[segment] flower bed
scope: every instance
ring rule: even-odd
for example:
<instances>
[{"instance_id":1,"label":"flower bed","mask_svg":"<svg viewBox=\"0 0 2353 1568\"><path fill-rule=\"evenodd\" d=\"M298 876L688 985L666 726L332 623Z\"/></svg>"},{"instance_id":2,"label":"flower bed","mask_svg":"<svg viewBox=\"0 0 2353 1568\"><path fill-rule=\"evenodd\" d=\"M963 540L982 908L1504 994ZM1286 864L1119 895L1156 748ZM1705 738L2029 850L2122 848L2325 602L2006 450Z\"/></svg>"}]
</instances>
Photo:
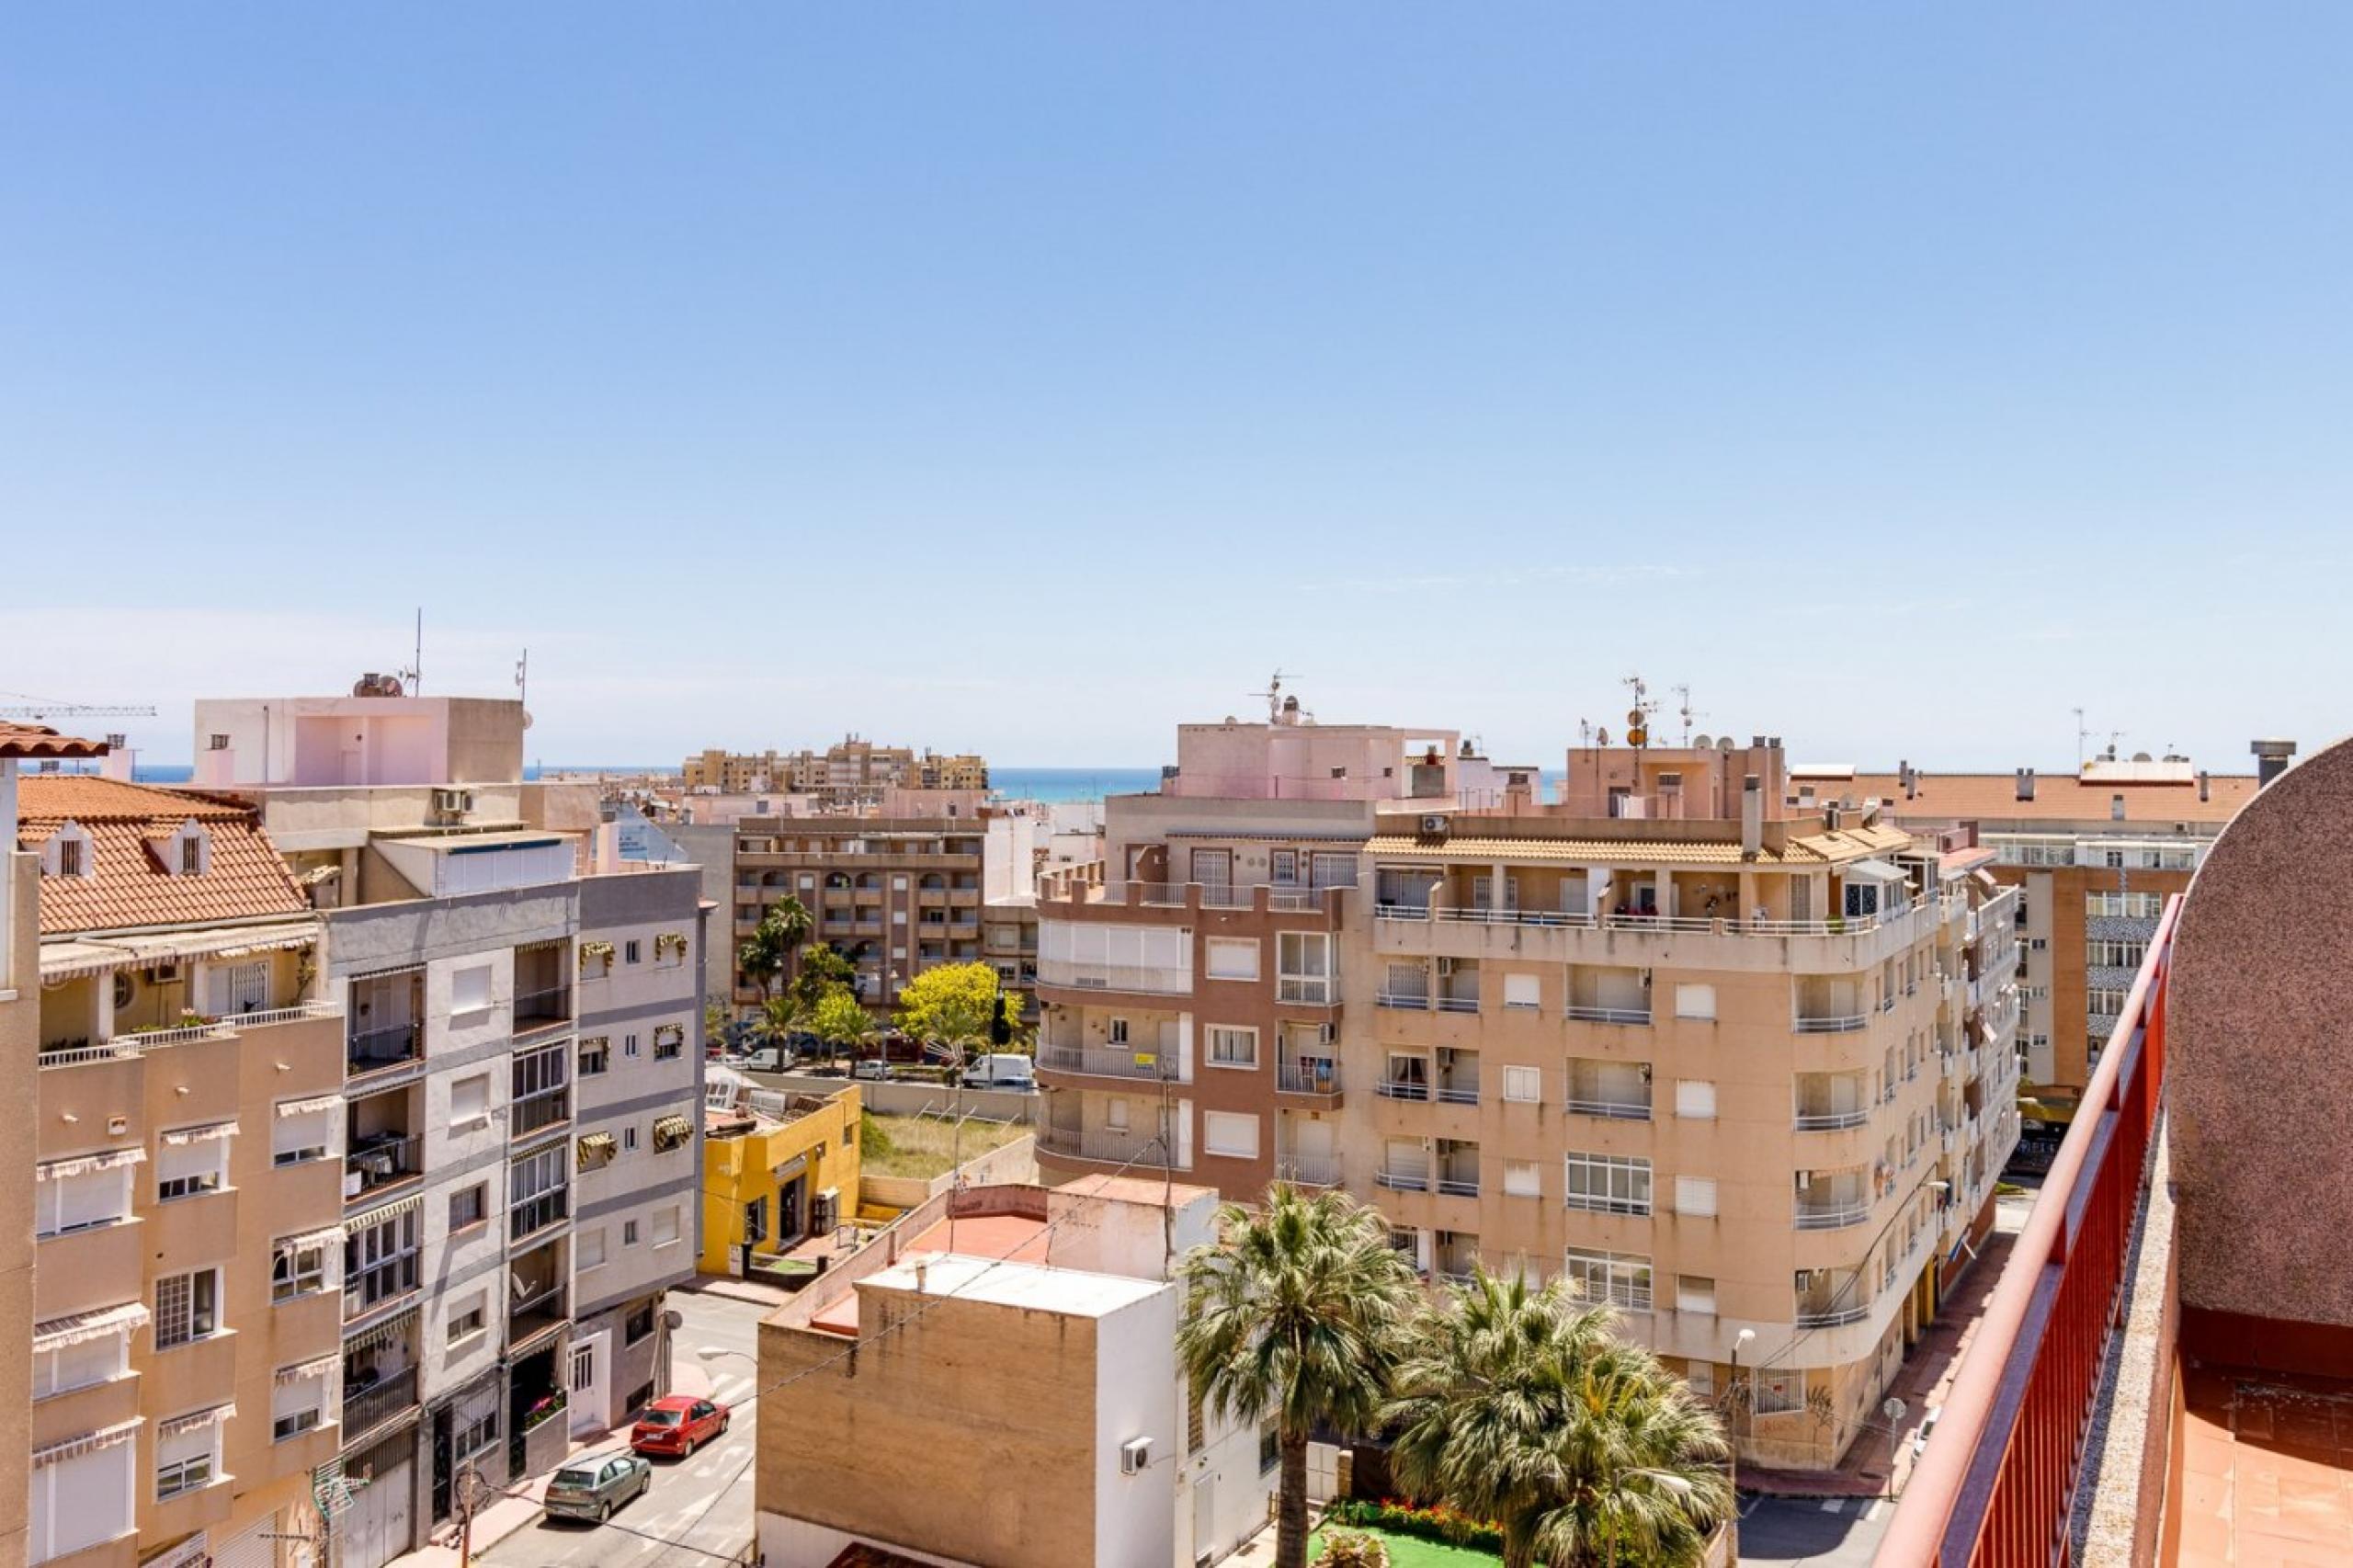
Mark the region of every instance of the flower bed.
<instances>
[{"instance_id":1,"label":"flower bed","mask_svg":"<svg viewBox=\"0 0 2353 1568\"><path fill-rule=\"evenodd\" d=\"M1358 1499L1336 1499L1326 1510L1325 1518L1330 1523L1354 1528L1373 1528L1389 1532L1499 1554L1504 1542L1499 1527L1443 1505L1421 1506L1402 1499L1385 1498L1378 1502Z\"/></svg>"}]
</instances>

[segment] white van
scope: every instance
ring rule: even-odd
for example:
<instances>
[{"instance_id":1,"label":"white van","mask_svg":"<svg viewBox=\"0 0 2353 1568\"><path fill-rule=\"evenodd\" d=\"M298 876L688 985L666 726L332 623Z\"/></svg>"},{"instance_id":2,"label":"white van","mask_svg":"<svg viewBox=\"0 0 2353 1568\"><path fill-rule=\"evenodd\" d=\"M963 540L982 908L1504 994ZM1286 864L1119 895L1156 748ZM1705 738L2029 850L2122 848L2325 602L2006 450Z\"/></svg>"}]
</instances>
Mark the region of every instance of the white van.
<instances>
[{"instance_id":1,"label":"white van","mask_svg":"<svg viewBox=\"0 0 2353 1568\"><path fill-rule=\"evenodd\" d=\"M1029 1091L1035 1088L1031 1057L1017 1053L988 1053L974 1058L965 1069L962 1080L964 1086Z\"/></svg>"}]
</instances>

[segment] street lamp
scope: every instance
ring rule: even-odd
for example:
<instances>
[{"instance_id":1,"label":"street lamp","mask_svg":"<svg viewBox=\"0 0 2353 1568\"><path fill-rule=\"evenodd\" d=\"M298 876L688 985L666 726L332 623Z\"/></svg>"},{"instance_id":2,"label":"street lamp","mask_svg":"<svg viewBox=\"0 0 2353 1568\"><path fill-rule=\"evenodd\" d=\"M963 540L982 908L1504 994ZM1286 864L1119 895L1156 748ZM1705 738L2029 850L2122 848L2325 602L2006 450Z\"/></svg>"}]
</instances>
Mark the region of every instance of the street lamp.
<instances>
[{"instance_id":1,"label":"street lamp","mask_svg":"<svg viewBox=\"0 0 2353 1568\"><path fill-rule=\"evenodd\" d=\"M1731 1374L1733 1406L1735 1415L1735 1427L1730 1446L1729 1479L1733 1496L1733 1508L1737 1514L1737 1474L1739 1433L1737 1429L1737 1414L1744 1403L1739 1387L1740 1354L1742 1349L1753 1342L1756 1336L1754 1328L1745 1327L1739 1331L1731 1351Z\"/></svg>"}]
</instances>

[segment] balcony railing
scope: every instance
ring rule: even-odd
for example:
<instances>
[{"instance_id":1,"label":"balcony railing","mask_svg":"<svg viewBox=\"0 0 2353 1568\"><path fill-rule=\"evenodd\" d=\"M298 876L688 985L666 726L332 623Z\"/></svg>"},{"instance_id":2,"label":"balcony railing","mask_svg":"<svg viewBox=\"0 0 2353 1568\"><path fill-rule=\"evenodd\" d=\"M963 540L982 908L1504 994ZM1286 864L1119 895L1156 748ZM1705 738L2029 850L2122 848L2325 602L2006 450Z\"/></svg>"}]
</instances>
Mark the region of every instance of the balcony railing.
<instances>
[{"instance_id":1,"label":"balcony railing","mask_svg":"<svg viewBox=\"0 0 2353 1568\"><path fill-rule=\"evenodd\" d=\"M1475 1174L1469 1176L1440 1176L1436 1184L1437 1191L1442 1195L1476 1198L1480 1190L1480 1182Z\"/></svg>"},{"instance_id":2,"label":"balcony railing","mask_svg":"<svg viewBox=\"0 0 2353 1568\"><path fill-rule=\"evenodd\" d=\"M1427 1082L1384 1079L1376 1085L1376 1094L1384 1098L1426 1102L1431 1098L1431 1089Z\"/></svg>"},{"instance_id":3,"label":"balcony railing","mask_svg":"<svg viewBox=\"0 0 2353 1568\"><path fill-rule=\"evenodd\" d=\"M1038 965L1038 978L1044 985L1077 989L1100 989L1148 994L1188 994L1191 990L1191 975L1189 968L1134 965L1045 959Z\"/></svg>"},{"instance_id":4,"label":"balcony railing","mask_svg":"<svg viewBox=\"0 0 2353 1568\"><path fill-rule=\"evenodd\" d=\"M1441 1103L1457 1105L1474 1106L1479 1102L1480 1091L1478 1083L1474 1080L1442 1080L1436 1091L1436 1098Z\"/></svg>"},{"instance_id":5,"label":"balcony railing","mask_svg":"<svg viewBox=\"0 0 2353 1568\"><path fill-rule=\"evenodd\" d=\"M1281 1003L1310 1006L1331 1006L1337 1001L1337 982L1330 976L1282 975L1277 981L1277 1000Z\"/></svg>"},{"instance_id":6,"label":"balcony railing","mask_svg":"<svg viewBox=\"0 0 2353 1568\"><path fill-rule=\"evenodd\" d=\"M354 1392L347 1384L342 1403L342 1436L347 1448L371 1431L407 1413L418 1403L418 1369L411 1367Z\"/></svg>"},{"instance_id":7,"label":"balcony railing","mask_svg":"<svg viewBox=\"0 0 2353 1568\"><path fill-rule=\"evenodd\" d=\"M1464 1014L1476 1014L1480 1009L1480 999L1476 994L1463 995L1441 994L1436 1000L1437 1011Z\"/></svg>"},{"instance_id":8,"label":"balcony railing","mask_svg":"<svg viewBox=\"0 0 2353 1568\"><path fill-rule=\"evenodd\" d=\"M1337 1061L1316 1061L1278 1062L1278 1092L1309 1095L1335 1095L1340 1093L1340 1068Z\"/></svg>"},{"instance_id":9,"label":"balcony railing","mask_svg":"<svg viewBox=\"0 0 2353 1568\"><path fill-rule=\"evenodd\" d=\"M1341 1185L1341 1163L1336 1156L1286 1155L1279 1157L1277 1164L1278 1179L1306 1187L1330 1187Z\"/></svg>"},{"instance_id":10,"label":"balcony railing","mask_svg":"<svg viewBox=\"0 0 2353 1568\"><path fill-rule=\"evenodd\" d=\"M1793 1019L1794 1033L1804 1034L1853 1032L1864 1028L1869 1023L1869 1015L1837 1015L1834 1016L1799 1016Z\"/></svg>"},{"instance_id":11,"label":"balcony railing","mask_svg":"<svg viewBox=\"0 0 2353 1568\"><path fill-rule=\"evenodd\" d=\"M1109 1129L1065 1129L1048 1124L1038 1129L1037 1148L1044 1153L1120 1165L1132 1165L1154 1169L1169 1168L1169 1163L1160 1140ZM1180 1162L1174 1168L1184 1169L1189 1166Z\"/></svg>"},{"instance_id":12,"label":"balcony railing","mask_svg":"<svg viewBox=\"0 0 2353 1568\"><path fill-rule=\"evenodd\" d=\"M1636 913L1605 914L1521 909L1379 903L1372 912L1377 920L1518 926L1552 928L1770 937L1851 936L1868 934L1917 914L1938 910L1933 900L1874 915L1805 920L1743 919L1737 916L1670 916Z\"/></svg>"},{"instance_id":13,"label":"balcony railing","mask_svg":"<svg viewBox=\"0 0 2353 1568\"><path fill-rule=\"evenodd\" d=\"M558 1186L510 1206L510 1242L517 1242L545 1230L563 1221L568 1215L569 1186Z\"/></svg>"},{"instance_id":14,"label":"balcony railing","mask_svg":"<svg viewBox=\"0 0 2353 1568\"><path fill-rule=\"evenodd\" d=\"M422 1024L408 1022L352 1030L347 1035L347 1065L349 1074L358 1076L417 1061L421 1058Z\"/></svg>"},{"instance_id":15,"label":"balcony railing","mask_svg":"<svg viewBox=\"0 0 2353 1568\"><path fill-rule=\"evenodd\" d=\"M139 1057L140 1050L135 1039L125 1037L93 1046L77 1046L41 1050L38 1055L38 1066L42 1069L59 1068L114 1061L131 1060Z\"/></svg>"},{"instance_id":16,"label":"balcony railing","mask_svg":"<svg viewBox=\"0 0 2353 1568\"><path fill-rule=\"evenodd\" d=\"M1867 1107L1830 1109L1809 1109L1802 1108L1796 1112L1794 1119L1795 1130L1801 1131L1837 1131L1864 1126L1870 1119L1873 1110Z\"/></svg>"},{"instance_id":17,"label":"balcony railing","mask_svg":"<svg viewBox=\"0 0 2353 1568\"><path fill-rule=\"evenodd\" d=\"M1394 1170L1384 1168L1376 1172L1375 1179L1378 1186L1393 1190L1426 1192L1431 1188L1431 1178L1427 1171Z\"/></svg>"},{"instance_id":18,"label":"balcony railing","mask_svg":"<svg viewBox=\"0 0 2353 1568\"><path fill-rule=\"evenodd\" d=\"M1571 1005L1565 1008L1565 1015L1570 1020L1629 1026L1648 1026L1652 1020L1652 1014L1649 1008L1623 1008L1580 1005Z\"/></svg>"},{"instance_id":19,"label":"balcony railing","mask_svg":"<svg viewBox=\"0 0 2353 1568\"><path fill-rule=\"evenodd\" d=\"M1429 996L1427 993L1390 992L1383 990L1376 995L1376 1005L1381 1008L1428 1011Z\"/></svg>"},{"instance_id":20,"label":"balcony railing","mask_svg":"<svg viewBox=\"0 0 2353 1568\"><path fill-rule=\"evenodd\" d=\"M2063 1560L2086 1434L2100 1394L2103 1367L2125 1276L2144 1161L2154 1127L2165 1063L2165 999L2180 898L2170 899L2129 996L2111 1048L2102 1054L1946 1395L1937 1434L1920 1458L1874 1559L1878 1568L1949 1568Z\"/></svg>"},{"instance_id":21,"label":"balcony railing","mask_svg":"<svg viewBox=\"0 0 2353 1568\"><path fill-rule=\"evenodd\" d=\"M346 1154L346 1203L357 1202L385 1187L417 1179L423 1174L424 1141L420 1136L378 1137L354 1145Z\"/></svg>"},{"instance_id":22,"label":"balcony railing","mask_svg":"<svg viewBox=\"0 0 2353 1568\"><path fill-rule=\"evenodd\" d=\"M1832 1328L1864 1320L1870 1316L1871 1309L1868 1301L1859 1303L1841 1305L1831 1302L1813 1304L1801 1304L1796 1313L1795 1325L1801 1328L1814 1329Z\"/></svg>"},{"instance_id":23,"label":"balcony railing","mask_svg":"<svg viewBox=\"0 0 2353 1568\"><path fill-rule=\"evenodd\" d=\"M1175 1077L1175 1062L1171 1058L1156 1052L1145 1052L1147 1060L1139 1061L1136 1050L1121 1047L1089 1047L1048 1044L1039 1047L1037 1066L1048 1070L1153 1082Z\"/></svg>"},{"instance_id":24,"label":"balcony railing","mask_svg":"<svg viewBox=\"0 0 2353 1568\"><path fill-rule=\"evenodd\" d=\"M1647 1121L1653 1118L1653 1108L1647 1100L1601 1099L1572 1097L1565 1101L1565 1108L1569 1113L1606 1119Z\"/></svg>"},{"instance_id":25,"label":"balcony railing","mask_svg":"<svg viewBox=\"0 0 2353 1568\"><path fill-rule=\"evenodd\" d=\"M517 1097L511 1102L509 1111L509 1138L524 1138L570 1119L570 1085L559 1085Z\"/></svg>"},{"instance_id":26,"label":"balcony railing","mask_svg":"<svg viewBox=\"0 0 2353 1568\"><path fill-rule=\"evenodd\" d=\"M513 1005L513 1029L517 1034L569 1023L572 1019L571 992L569 985L557 985L516 994Z\"/></svg>"},{"instance_id":27,"label":"balcony railing","mask_svg":"<svg viewBox=\"0 0 2353 1568\"><path fill-rule=\"evenodd\" d=\"M1869 1218L1871 1205L1867 1198L1857 1197L1852 1199L1831 1200L1801 1200L1796 1207L1795 1228L1801 1231L1816 1231L1838 1229L1861 1223Z\"/></svg>"}]
</instances>

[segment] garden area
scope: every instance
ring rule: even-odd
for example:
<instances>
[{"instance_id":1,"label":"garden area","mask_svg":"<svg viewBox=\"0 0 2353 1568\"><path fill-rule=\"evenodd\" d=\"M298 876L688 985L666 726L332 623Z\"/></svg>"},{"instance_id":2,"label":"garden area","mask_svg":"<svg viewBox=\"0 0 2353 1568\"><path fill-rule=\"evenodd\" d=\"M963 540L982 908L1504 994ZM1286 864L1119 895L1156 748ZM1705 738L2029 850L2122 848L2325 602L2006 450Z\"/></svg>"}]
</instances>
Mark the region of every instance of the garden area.
<instances>
[{"instance_id":1,"label":"garden area","mask_svg":"<svg viewBox=\"0 0 2353 1568\"><path fill-rule=\"evenodd\" d=\"M1378 1529L1349 1527L1354 1532L1372 1538L1385 1550L1390 1568L1491 1568L1501 1561L1498 1553ZM1318 1529L1310 1540L1309 1562L1318 1562L1333 1530L1329 1526Z\"/></svg>"},{"instance_id":2,"label":"garden area","mask_svg":"<svg viewBox=\"0 0 2353 1568\"><path fill-rule=\"evenodd\" d=\"M943 1117L868 1114L861 1119L860 1162L862 1170L870 1175L929 1179L950 1170L958 1141L953 1122ZM961 1155L966 1162L1022 1137L1029 1131L1022 1124L969 1118L962 1124Z\"/></svg>"}]
</instances>

